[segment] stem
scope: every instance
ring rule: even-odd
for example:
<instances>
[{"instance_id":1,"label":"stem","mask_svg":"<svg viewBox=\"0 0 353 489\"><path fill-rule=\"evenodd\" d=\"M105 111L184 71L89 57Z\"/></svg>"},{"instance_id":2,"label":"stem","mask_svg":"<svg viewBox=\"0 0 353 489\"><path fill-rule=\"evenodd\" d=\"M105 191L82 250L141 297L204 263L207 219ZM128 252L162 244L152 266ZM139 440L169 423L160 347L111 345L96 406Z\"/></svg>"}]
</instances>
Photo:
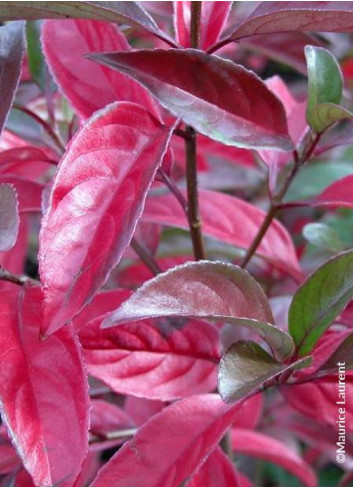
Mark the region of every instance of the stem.
<instances>
[{"instance_id":1,"label":"stem","mask_svg":"<svg viewBox=\"0 0 353 489\"><path fill-rule=\"evenodd\" d=\"M24 286L26 283L31 282L35 284L36 285L40 285L40 282L36 281L36 280L31 278L24 275L16 275L12 273L0 266L0 280L1 280L13 283L20 286Z\"/></svg>"},{"instance_id":2,"label":"stem","mask_svg":"<svg viewBox=\"0 0 353 489\"><path fill-rule=\"evenodd\" d=\"M201 19L201 15L202 1L191 1L191 8L190 31L190 42L192 48L197 49L199 45L200 27Z\"/></svg>"},{"instance_id":3,"label":"stem","mask_svg":"<svg viewBox=\"0 0 353 489\"><path fill-rule=\"evenodd\" d=\"M227 38L220 41L208 48L206 51L207 54L211 54L218 50L224 46L232 42L233 42L232 39Z\"/></svg>"},{"instance_id":4,"label":"stem","mask_svg":"<svg viewBox=\"0 0 353 489\"><path fill-rule=\"evenodd\" d=\"M187 216L188 210L188 205L186 199L177 186L174 180L167 175L165 171L161 168L159 168L158 173L160 177L168 188L174 195L180 204L182 208L186 214Z\"/></svg>"},{"instance_id":5,"label":"stem","mask_svg":"<svg viewBox=\"0 0 353 489\"><path fill-rule=\"evenodd\" d=\"M188 139L185 141L186 155L186 172L187 194L187 200L188 204L187 208L188 214L188 219L195 260L201 260L205 258L205 256L201 226L201 222L199 214L198 192L197 185L197 171L196 148L196 133L192 127L188 126L186 129L189 135Z\"/></svg>"},{"instance_id":6,"label":"stem","mask_svg":"<svg viewBox=\"0 0 353 489\"><path fill-rule=\"evenodd\" d=\"M59 155L61 156L66 150L65 146L62 142L57 134L53 130L51 126L44 120L35 113L29 109L25 107L14 104L12 109L18 110L26 114L38 123L52 140L55 144L57 148L60 152Z\"/></svg>"},{"instance_id":7,"label":"stem","mask_svg":"<svg viewBox=\"0 0 353 489\"><path fill-rule=\"evenodd\" d=\"M197 157L196 132L191 126L187 126L185 132L187 136L185 140L186 162L187 203L187 213L194 256L196 260L203 260L205 256L199 211L197 180ZM190 31L191 47L197 50L199 42L199 37L202 1L191 1L191 8Z\"/></svg>"},{"instance_id":8,"label":"stem","mask_svg":"<svg viewBox=\"0 0 353 489\"><path fill-rule=\"evenodd\" d=\"M317 144L318 144L321 134L316 134L312 141L304 151L301 157L295 149L293 152L293 158L294 162L291 170L280 189L272 197L270 206L263 222L259 230L240 264L240 266L244 268L252 258L266 233L272 222L278 210L282 209L282 201L292 182L300 168L309 160L313 153Z\"/></svg>"},{"instance_id":9,"label":"stem","mask_svg":"<svg viewBox=\"0 0 353 489\"><path fill-rule=\"evenodd\" d=\"M130 245L136 253L144 263L154 275L158 275L158 274L163 272L154 258L148 250L144 247L134 238L132 238Z\"/></svg>"},{"instance_id":10,"label":"stem","mask_svg":"<svg viewBox=\"0 0 353 489\"><path fill-rule=\"evenodd\" d=\"M250 260L255 253L262 240L268 229L271 224L276 212L276 207L272 203L259 230L241 262L240 265L243 269L247 265Z\"/></svg>"},{"instance_id":11,"label":"stem","mask_svg":"<svg viewBox=\"0 0 353 489\"><path fill-rule=\"evenodd\" d=\"M129 429L113 431L108 433L103 436L95 435L91 435L89 442L90 445L104 442L105 441L119 441L127 438L131 438L136 434L138 429L136 428L131 428Z\"/></svg>"}]
</instances>

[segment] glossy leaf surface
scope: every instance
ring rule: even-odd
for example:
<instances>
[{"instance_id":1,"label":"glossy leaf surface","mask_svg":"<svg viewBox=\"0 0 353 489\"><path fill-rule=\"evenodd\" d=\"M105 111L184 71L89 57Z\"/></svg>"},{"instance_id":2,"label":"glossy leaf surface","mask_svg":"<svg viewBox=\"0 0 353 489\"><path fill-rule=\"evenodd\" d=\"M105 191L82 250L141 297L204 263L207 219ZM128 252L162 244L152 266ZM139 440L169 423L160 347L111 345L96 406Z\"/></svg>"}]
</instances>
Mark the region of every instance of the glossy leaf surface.
<instances>
[{"instance_id":1,"label":"glossy leaf surface","mask_svg":"<svg viewBox=\"0 0 353 489\"><path fill-rule=\"evenodd\" d=\"M315 131L320 132L330 125L331 121L335 116L330 117L327 105L318 109L317 105L324 104L339 104L342 97L343 82L342 75L339 65L334 56L327 50L320 47L310 46L306 46L305 49L308 71L308 96L306 117L309 124ZM331 106L331 113L333 108Z\"/></svg>"},{"instance_id":2,"label":"glossy leaf surface","mask_svg":"<svg viewBox=\"0 0 353 489\"><path fill-rule=\"evenodd\" d=\"M225 263L201 261L196 263L190 262L172 269L147 282L116 310L104 320L103 327L107 327L148 318L167 317L186 317L204 319L219 322L226 322L253 330L268 342L279 357L287 357L292 351L293 346L290 338L287 334L273 325L273 317L266 296L257 282L244 270L239 267Z\"/></svg>"},{"instance_id":3,"label":"glossy leaf surface","mask_svg":"<svg viewBox=\"0 0 353 489\"><path fill-rule=\"evenodd\" d=\"M87 304L99 287L103 285L110 271L119 261L130 241L143 208L146 195L158 167L161 163L170 137L170 130L163 126L142 107L127 103L116 103L93 116L77 134L59 165L54 181L47 211L42 222L40 238L40 273L44 288L45 300L43 333L50 334L65 324Z\"/></svg>"},{"instance_id":4,"label":"glossy leaf surface","mask_svg":"<svg viewBox=\"0 0 353 489\"><path fill-rule=\"evenodd\" d=\"M234 402L249 394L258 391L264 383L273 379L278 375L287 371L292 368L298 368L307 360L303 359L293 365L288 365L279 363L257 344L251 341L241 341L232 345L223 356L219 365L218 382L218 389L222 399L226 402Z\"/></svg>"},{"instance_id":5,"label":"glossy leaf surface","mask_svg":"<svg viewBox=\"0 0 353 489\"><path fill-rule=\"evenodd\" d=\"M337 255L325 263L314 272L295 293L289 312L289 330L298 348L300 355L304 355L310 352L320 337L346 305L353 298L353 251L347 251Z\"/></svg>"},{"instance_id":6,"label":"glossy leaf surface","mask_svg":"<svg viewBox=\"0 0 353 489\"><path fill-rule=\"evenodd\" d=\"M34 4L30 1L19 1L15 4L11 1L3 1L0 6L0 20L11 20L20 18L28 20L45 19L67 19L71 18L100 20L100 21L121 23L145 30L170 41L167 35L161 31L150 16L139 3L133 1L129 2L124 1L106 2L103 4L100 2L79 1L67 2L56 1L46 2L39 1Z\"/></svg>"},{"instance_id":7,"label":"glossy leaf surface","mask_svg":"<svg viewBox=\"0 0 353 489\"><path fill-rule=\"evenodd\" d=\"M167 50L141 50L128 53L110 53L92 54L87 57L124 73L148 89L170 112L201 133L224 144L252 148L267 148L291 150L292 146L288 133L284 109L279 100L254 73L232 62L191 49L180 50L171 49ZM266 119L262 116L266 112Z\"/></svg>"},{"instance_id":8,"label":"glossy leaf surface","mask_svg":"<svg viewBox=\"0 0 353 489\"><path fill-rule=\"evenodd\" d=\"M261 3L248 18L234 28L230 28L224 37L235 40L254 35L281 32L290 32L294 31L307 32L313 31L330 32L353 32L353 6L351 2L334 2L330 1L310 2L293 1L289 2L283 2L269 1Z\"/></svg>"}]
</instances>

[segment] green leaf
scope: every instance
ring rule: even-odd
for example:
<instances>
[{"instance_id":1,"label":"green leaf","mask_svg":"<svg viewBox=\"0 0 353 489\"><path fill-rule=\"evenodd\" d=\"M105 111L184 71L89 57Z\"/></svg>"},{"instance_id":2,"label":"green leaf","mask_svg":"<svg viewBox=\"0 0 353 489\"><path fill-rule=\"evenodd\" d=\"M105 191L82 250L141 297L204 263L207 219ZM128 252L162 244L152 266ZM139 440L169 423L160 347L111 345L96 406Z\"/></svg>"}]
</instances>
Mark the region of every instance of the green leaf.
<instances>
[{"instance_id":1,"label":"green leaf","mask_svg":"<svg viewBox=\"0 0 353 489\"><path fill-rule=\"evenodd\" d=\"M0 133L5 124L14 99L19 82L21 74L22 63L24 51L24 22L13 22L0 27Z\"/></svg>"},{"instance_id":2,"label":"green leaf","mask_svg":"<svg viewBox=\"0 0 353 489\"><path fill-rule=\"evenodd\" d=\"M320 248L327 249L332 251L339 252L343 250L343 245L337 233L331 227L326 224L322 223L310 223L305 226L302 233L305 239L310 243Z\"/></svg>"},{"instance_id":3,"label":"green leaf","mask_svg":"<svg viewBox=\"0 0 353 489\"><path fill-rule=\"evenodd\" d=\"M294 296L289 311L289 331L297 346L299 355L303 356L311 352L317 341L332 322L343 309L353 296L353 249L337 255L318 268L305 282L297 291Z\"/></svg>"},{"instance_id":4,"label":"green leaf","mask_svg":"<svg viewBox=\"0 0 353 489\"><path fill-rule=\"evenodd\" d=\"M66 19L70 18L89 19L120 23L126 24L152 33L170 44L175 45L175 42L169 38L169 36L160 30L150 15L137 2L131 1L104 1L100 2L78 1L35 1L2 1L0 4L0 20L4 21L21 19L26 20L49 19Z\"/></svg>"},{"instance_id":5,"label":"green leaf","mask_svg":"<svg viewBox=\"0 0 353 489\"><path fill-rule=\"evenodd\" d=\"M309 125L315 130L321 132L317 129L326 125L328 121L325 122L325 113L329 115L329 111L321 110L320 117L318 115L316 106L320 104L330 103L331 104L339 104L342 98L343 82L342 74L338 63L333 55L327 50L320 47L310 46L306 46L305 50L308 72L308 96L306 117Z\"/></svg>"},{"instance_id":6,"label":"green leaf","mask_svg":"<svg viewBox=\"0 0 353 489\"><path fill-rule=\"evenodd\" d=\"M29 70L31 74L33 79L43 92L45 92L46 86L46 66L44 57L42 52L40 38L41 21L27 21L26 26L27 54Z\"/></svg>"},{"instance_id":7,"label":"green leaf","mask_svg":"<svg viewBox=\"0 0 353 489\"><path fill-rule=\"evenodd\" d=\"M333 124L337 122L341 121L345 119L349 119L353 117L353 113L341 106L335 104L329 103L322 103L314 106L311 115L311 126L315 131L319 133L323 131Z\"/></svg>"},{"instance_id":8,"label":"green leaf","mask_svg":"<svg viewBox=\"0 0 353 489\"><path fill-rule=\"evenodd\" d=\"M235 402L246 395L258 392L262 387L264 383L273 379L278 375L292 369L296 370L307 366L310 361L308 358L301 359L293 364L289 365L279 363L256 343L251 341L240 341L229 348L223 356L220 363L218 378L218 389L222 399L226 402Z\"/></svg>"}]
</instances>

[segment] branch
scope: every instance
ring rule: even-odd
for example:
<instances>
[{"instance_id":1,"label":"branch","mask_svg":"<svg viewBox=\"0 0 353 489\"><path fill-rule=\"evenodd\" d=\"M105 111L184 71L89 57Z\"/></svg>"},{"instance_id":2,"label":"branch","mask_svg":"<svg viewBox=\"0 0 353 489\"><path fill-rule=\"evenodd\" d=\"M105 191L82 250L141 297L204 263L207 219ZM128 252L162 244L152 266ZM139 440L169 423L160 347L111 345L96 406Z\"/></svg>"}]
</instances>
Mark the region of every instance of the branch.
<instances>
[{"instance_id":1,"label":"branch","mask_svg":"<svg viewBox=\"0 0 353 489\"><path fill-rule=\"evenodd\" d=\"M157 274L162 273L162 270L150 252L144 247L134 238L132 238L130 245L143 262L149 269L154 275L159 275Z\"/></svg>"},{"instance_id":2,"label":"branch","mask_svg":"<svg viewBox=\"0 0 353 489\"><path fill-rule=\"evenodd\" d=\"M1 280L13 283L20 286L24 286L26 283L31 282L36 285L40 285L40 282L24 275L17 275L12 273L5 269L0 265L0 280Z\"/></svg>"},{"instance_id":3,"label":"branch","mask_svg":"<svg viewBox=\"0 0 353 489\"><path fill-rule=\"evenodd\" d=\"M292 169L283 183L282 187L271 197L271 204L263 222L259 230L250 246L240 264L243 269L249 262L255 253L272 222L278 210L280 210L283 206L282 201L298 171L311 157L320 139L321 134L316 134L308 146L304 149L303 153L300 157L296 149L293 152L293 162Z\"/></svg>"},{"instance_id":4,"label":"branch","mask_svg":"<svg viewBox=\"0 0 353 489\"><path fill-rule=\"evenodd\" d=\"M195 260L201 260L205 258L205 254L201 226L201 220L199 214L198 192L197 183L197 170L196 147L196 133L192 127L188 126L187 130L189 134L189 138L185 141L186 155L186 172L187 194L187 203L188 219Z\"/></svg>"},{"instance_id":5,"label":"branch","mask_svg":"<svg viewBox=\"0 0 353 489\"><path fill-rule=\"evenodd\" d=\"M20 111L26 114L38 123L52 140L55 144L60 153L59 154L60 156L64 153L66 149L64 144L59 137L54 131L48 122L43 119L34 112L27 108L16 104L14 104L12 108L16 110Z\"/></svg>"}]
</instances>

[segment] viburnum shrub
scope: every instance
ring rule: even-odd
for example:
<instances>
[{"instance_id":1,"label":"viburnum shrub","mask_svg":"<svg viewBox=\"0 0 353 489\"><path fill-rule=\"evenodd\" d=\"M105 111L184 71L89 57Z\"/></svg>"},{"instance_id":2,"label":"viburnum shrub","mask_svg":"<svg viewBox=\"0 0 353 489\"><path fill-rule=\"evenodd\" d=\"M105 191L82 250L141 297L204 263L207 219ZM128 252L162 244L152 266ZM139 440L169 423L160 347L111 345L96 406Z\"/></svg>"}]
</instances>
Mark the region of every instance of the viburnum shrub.
<instances>
[{"instance_id":1,"label":"viburnum shrub","mask_svg":"<svg viewBox=\"0 0 353 489\"><path fill-rule=\"evenodd\" d=\"M3 486L209 486L292 485L293 479L309 487L322 483L349 484L353 479L353 262L353 170L352 75L353 2L235 2L115 2L5 2L0 2L0 120L2 131L0 143L0 407L0 472Z\"/></svg>"}]
</instances>

